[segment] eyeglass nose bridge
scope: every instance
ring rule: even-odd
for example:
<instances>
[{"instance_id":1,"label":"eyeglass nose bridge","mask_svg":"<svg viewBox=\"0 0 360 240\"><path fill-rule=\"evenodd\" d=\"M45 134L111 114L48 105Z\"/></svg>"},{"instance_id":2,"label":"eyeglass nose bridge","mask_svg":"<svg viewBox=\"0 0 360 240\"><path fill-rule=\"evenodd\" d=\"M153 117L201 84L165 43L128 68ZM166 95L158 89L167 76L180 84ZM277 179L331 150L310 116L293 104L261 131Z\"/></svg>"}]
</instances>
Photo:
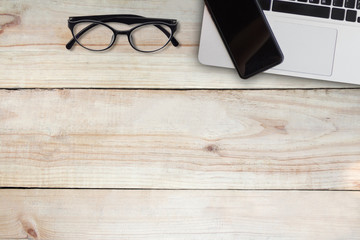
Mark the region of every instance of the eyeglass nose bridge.
<instances>
[{"instance_id":1,"label":"eyeglass nose bridge","mask_svg":"<svg viewBox=\"0 0 360 240\"><path fill-rule=\"evenodd\" d=\"M115 31L116 35L129 35L130 31L128 30L117 30Z\"/></svg>"}]
</instances>

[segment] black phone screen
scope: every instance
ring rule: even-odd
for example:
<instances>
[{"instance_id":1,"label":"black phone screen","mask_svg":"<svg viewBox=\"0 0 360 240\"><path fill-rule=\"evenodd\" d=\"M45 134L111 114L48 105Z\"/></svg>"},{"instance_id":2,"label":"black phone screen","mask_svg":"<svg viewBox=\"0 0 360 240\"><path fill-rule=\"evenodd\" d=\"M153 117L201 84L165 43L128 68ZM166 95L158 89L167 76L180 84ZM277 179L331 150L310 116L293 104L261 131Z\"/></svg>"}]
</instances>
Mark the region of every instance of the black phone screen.
<instances>
[{"instance_id":1,"label":"black phone screen","mask_svg":"<svg viewBox=\"0 0 360 240\"><path fill-rule=\"evenodd\" d=\"M219 31L236 69L242 78L247 78L266 70L282 62L283 56L281 51L260 7L256 0L205 0L208 9Z\"/></svg>"}]
</instances>

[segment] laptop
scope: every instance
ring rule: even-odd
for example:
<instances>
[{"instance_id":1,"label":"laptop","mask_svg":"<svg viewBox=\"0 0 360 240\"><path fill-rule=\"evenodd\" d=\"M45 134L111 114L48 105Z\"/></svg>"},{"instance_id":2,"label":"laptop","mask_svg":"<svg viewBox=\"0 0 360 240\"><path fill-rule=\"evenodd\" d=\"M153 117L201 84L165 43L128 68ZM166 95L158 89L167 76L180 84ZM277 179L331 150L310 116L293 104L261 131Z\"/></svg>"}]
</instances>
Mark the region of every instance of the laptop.
<instances>
[{"instance_id":1,"label":"laptop","mask_svg":"<svg viewBox=\"0 0 360 240\"><path fill-rule=\"evenodd\" d=\"M263 10L284 55L284 61L279 65L267 71L268 73L339 82L355 84L360 84L360 0L259 0L259 3ZM230 58L214 23L205 5L204 11L200 42L198 59L202 64L228 68L235 68Z\"/></svg>"}]
</instances>

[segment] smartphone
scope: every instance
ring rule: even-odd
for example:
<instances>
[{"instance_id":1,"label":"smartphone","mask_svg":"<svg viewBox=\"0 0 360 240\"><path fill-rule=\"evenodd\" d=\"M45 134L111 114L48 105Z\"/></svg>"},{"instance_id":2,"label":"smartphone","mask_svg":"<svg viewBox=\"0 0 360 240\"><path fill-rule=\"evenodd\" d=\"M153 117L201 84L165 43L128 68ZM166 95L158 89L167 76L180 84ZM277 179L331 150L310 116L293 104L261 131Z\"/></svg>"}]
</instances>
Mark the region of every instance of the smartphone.
<instances>
[{"instance_id":1,"label":"smartphone","mask_svg":"<svg viewBox=\"0 0 360 240\"><path fill-rule=\"evenodd\" d=\"M240 77L244 79L248 78L258 73L262 72L279 64L283 61L283 55L280 48L261 8L257 0L205 0L205 3L212 18L220 34L230 56Z\"/></svg>"}]
</instances>

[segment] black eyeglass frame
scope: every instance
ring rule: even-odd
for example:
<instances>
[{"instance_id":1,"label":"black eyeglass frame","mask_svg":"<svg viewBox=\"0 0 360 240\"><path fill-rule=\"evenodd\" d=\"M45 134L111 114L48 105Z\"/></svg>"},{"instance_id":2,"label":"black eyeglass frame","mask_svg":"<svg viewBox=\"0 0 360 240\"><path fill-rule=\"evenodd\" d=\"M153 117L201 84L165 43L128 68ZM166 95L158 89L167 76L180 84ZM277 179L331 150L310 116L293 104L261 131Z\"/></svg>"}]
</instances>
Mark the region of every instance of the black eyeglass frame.
<instances>
[{"instance_id":1,"label":"black eyeglass frame","mask_svg":"<svg viewBox=\"0 0 360 240\"><path fill-rule=\"evenodd\" d=\"M71 31L73 38L66 44L66 48L70 50L76 42L77 43L84 48L91 51L105 51L111 48L114 44L118 35L127 35L129 43L133 49L140 52L149 53L155 52L159 51L167 46L170 41L175 47L179 46L179 43L174 36L177 29L178 22L174 19L150 18L143 17L143 16L127 14L121 14L119 15L103 15L83 16L69 17L68 22L68 26ZM153 25L163 32L168 38L168 41L160 48L155 50L147 51L139 49L134 45L131 39L131 35L133 31L145 25ZM114 34L111 42L108 47L99 50L86 47L77 40L87 31L100 24L110 29ZM113 22L122 23L130 25L133 24L140 24L130 29L122 31L123 30L117 30L107 24L107 22ZM74 31L74 27L79 23L84 23L82 22L93 23L86 27L75 35ZM170 33L164 28L160 25L166 25L171 31Z\"/></svg>"}]
</instances>

